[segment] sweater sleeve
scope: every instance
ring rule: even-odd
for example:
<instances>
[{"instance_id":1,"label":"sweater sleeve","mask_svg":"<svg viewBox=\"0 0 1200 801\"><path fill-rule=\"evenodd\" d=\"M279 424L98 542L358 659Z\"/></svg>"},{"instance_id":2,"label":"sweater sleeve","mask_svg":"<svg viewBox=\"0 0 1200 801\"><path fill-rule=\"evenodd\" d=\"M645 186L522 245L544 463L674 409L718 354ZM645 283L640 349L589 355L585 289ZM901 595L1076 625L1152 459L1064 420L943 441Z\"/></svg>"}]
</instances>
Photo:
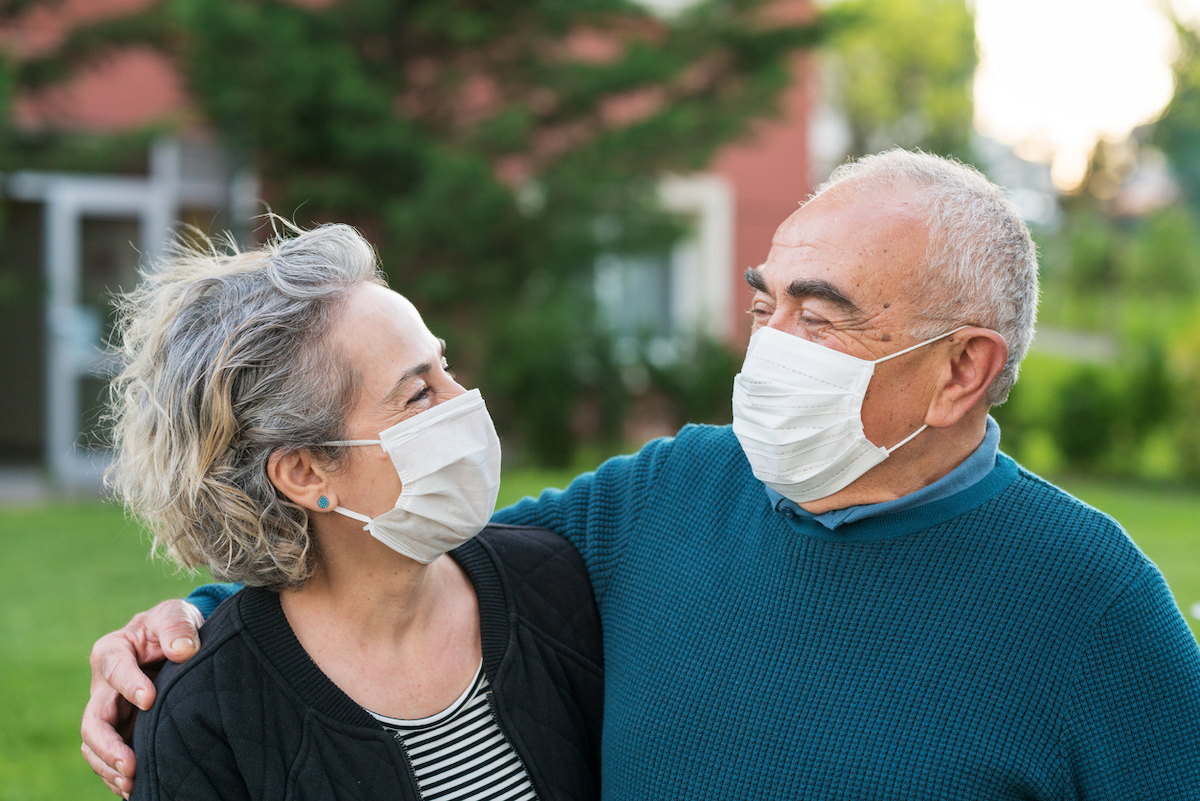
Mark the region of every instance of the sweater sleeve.
<instances>
[{"instance_id":1,"label":"sweater sleeve","mask_svg":"<svg viewBox=\"0 0 1200 801\"><path fill-rule=\"evenodd\" d=\"M1160 572L1148 564L1113 603L1098 624L1082 660L1065 715L1062 737L1072 798L1129 801L1140 799L1200 799L1200 649L1181 615Z\"/></svg>"},{"instance_id":2,"label":"sweater sleeve","mask_svg":"<svg viewBox=\"0 0 1200 801\"><path fill-rule=\"evenodd\" d=\"M205 621L218 606L242 588L242 584L234 583L211 583L196 588L184 599L198 608Z\"/></svg>"},{"instance_id":3,"label":"sweater sleeve","mask_svg":"<svg viewBox=\"0 0 1200 801\"><path fill-rule=\"evenodd\" d=\"M565 490L547 489L537 498L527 497L495 514L493 522L547 528L566 538L582 555L597 591L601 590L606 577L616 565L626 542L634 535L644 509L652 500L652 493L662 489L655 486L655 480L674 444L674 439L659 439L648 443L636 454L609 459L595 471L578 476Z\"/></svg>"}]
</instances>

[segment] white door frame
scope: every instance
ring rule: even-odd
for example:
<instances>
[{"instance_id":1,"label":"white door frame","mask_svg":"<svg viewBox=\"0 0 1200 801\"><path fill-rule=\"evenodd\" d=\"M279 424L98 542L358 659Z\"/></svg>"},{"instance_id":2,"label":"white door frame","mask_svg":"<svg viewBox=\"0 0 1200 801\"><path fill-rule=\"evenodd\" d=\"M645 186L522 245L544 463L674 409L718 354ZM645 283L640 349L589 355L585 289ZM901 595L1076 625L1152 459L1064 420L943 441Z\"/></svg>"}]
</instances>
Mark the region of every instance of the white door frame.
<instances>
[{"instance_id":1,"label":"white door frame","mask_svg":"<svg viewBox=\"0 0 1200 801\"><path fill-rule=\"evenodd\" d=\"M80 303L82 264L82 222L85 217L136 218L139 223L141 265L149 268L164 252L183 204L205 208L229 207L234 214L252 206L253 198L230 197L234 193L257 195L257 183L241 174L230 184L209 180L187 180L182 176L180 143L167 139L156 142L151 151L149 177L143 178L95 175L18 172L7 177L7 194L17 200L44 203L44 264L48 290L45 308L46 343L45 364L45 459L56 482L67 487L97 487L111 458L106 451L79 448L80 408L78 381L85 376L110 376L112 368L94 340L94 330Z\"/></svg>"}]
</instances>

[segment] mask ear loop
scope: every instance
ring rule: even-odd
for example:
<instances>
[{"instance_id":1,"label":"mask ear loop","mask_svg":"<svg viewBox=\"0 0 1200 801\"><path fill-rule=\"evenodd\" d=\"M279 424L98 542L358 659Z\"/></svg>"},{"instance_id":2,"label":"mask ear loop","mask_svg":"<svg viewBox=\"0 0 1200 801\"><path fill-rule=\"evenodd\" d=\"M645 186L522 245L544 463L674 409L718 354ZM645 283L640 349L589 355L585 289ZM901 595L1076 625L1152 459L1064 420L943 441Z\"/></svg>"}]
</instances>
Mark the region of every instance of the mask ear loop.
<instances>
[{"instance_id":1,"label":"mask ear loop","mask_svg":"<svg viewBox=\"0 0 1200 801\"><path fill-rule=\"evenodd\" d=\"M874 361L873 364L875 364L892 359L947 337L970 326L964 325L945 333ZM928 424L923 424L918 429L895 445L885 450L889 456L895 451L913 439L927 428Z\"/></svg>"},{"instance_id":2,"label":"mask ear loop","mask_svg":"<svg viewBox=\"0 0 1200 801\"><path fill-rule=\"evenodd\" d=\"M928 424L923 424L915 431L896 445L886 449L886 451L889 455L896 450L913 439L928 427ZM340 509L335 509L335 511L340 511Z\"/></svg>"},{"instance_id":3,"label":"mask ear loop","mask_svg":"<svg viewBox=\"0 0 1200 801\"><path fill-rule=\"evenodd\" d=\"M895 358L922 347L945 338L966 328L971 326L967 325L963 325L957 328L899 351L881 358L873 361L873 365Z\"/></svg>"},{"instance_id":4,"label":"mask ear loop","mask_svg":"<svg viewBox=\"0 0 1200 801\"><path fill-rule=\"evenodd\" d=\"M359 521L368 524L364 526L363 530L368 530L369 524L372 518L363 514L351 511L340 506L335 506L332 511L339 513L345 516Z\"/></svg>"}]
</instances>

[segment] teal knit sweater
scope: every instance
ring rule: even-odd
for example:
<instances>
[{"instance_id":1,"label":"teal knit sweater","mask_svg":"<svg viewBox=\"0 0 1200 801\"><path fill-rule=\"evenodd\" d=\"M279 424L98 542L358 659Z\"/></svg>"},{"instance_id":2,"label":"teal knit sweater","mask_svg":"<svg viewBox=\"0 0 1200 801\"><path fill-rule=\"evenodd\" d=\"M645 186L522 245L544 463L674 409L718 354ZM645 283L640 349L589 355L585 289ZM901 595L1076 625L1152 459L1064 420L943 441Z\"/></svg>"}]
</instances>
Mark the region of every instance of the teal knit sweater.
<instances>
[{"instance_id":1,"label":"teal knit sweater","mask_svg":"<svg viewBox=\"0 0 1200 801\"><path fill-rule=\"evenodd\" d=\"M836 528L775 513L729 428L691 427L576 479L565 491L550 490L498 513L496 521L545 526L562 533L581 551L593 580L604 628L607 685L603 745L603 795L608 799L988 799L1200 799L1200 652L1159 572L1113 520L1030 474L1002 454L990 475L965 491L912 510Z\"/></svg>"}]
</instances>

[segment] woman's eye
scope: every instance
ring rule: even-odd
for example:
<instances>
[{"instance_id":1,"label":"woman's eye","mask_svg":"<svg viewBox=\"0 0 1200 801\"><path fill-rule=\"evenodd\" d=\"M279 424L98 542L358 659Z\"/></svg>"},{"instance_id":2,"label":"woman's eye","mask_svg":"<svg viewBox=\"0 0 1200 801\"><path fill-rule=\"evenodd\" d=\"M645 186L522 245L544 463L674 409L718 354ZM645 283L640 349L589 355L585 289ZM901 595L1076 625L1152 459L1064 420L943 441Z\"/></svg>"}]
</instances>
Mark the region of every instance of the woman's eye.
<instances>
[{"instance_id":1,"label":"woman's eye","mask_svg":"<svg viewBox=\"0 0 1200 801\"><path fill-rule=\"evenodd\" d=\"M425 399L431 391L429 385L425 385L409 400L409 404L415 403Z\"/></svg>"}]
</instances>

